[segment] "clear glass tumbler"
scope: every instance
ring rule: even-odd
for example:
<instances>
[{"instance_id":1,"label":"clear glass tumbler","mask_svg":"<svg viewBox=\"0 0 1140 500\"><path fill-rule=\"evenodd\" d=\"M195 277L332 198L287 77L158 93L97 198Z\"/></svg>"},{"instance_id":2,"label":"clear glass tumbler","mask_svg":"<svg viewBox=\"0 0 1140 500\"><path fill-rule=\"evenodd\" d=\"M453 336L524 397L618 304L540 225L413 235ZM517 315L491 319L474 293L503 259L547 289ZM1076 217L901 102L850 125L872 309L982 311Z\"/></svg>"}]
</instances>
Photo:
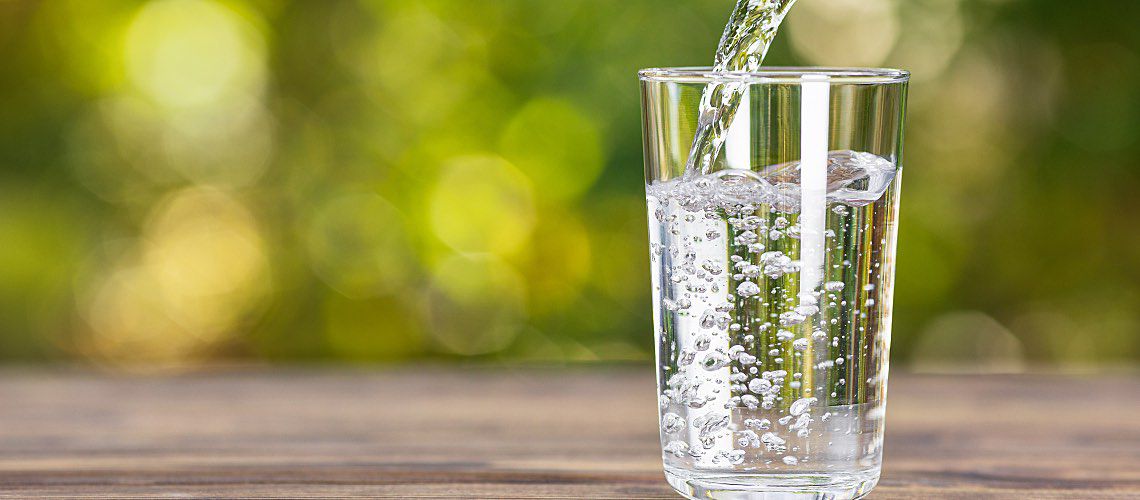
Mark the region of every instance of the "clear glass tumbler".
<instances>
[{"instance_id":1,"label":"clear glass tumbler","mask_svg":"<svg viewBox=\"0 0 1140 500\"><path fill-rule=\"evenodd\" d=\"M679 493L690 498L761 499L850 499L865 496L879 479L884 427L904 122L908 72L887 69L775 68L756 73L714 73L705 68L641 70L645 152L661 440L666 478ZM687 161L703 112L707 119L714 110L701 108L704 92L742 92L739 110L717 138L724 141L712 165L700 172L686 172Z\"/></svg>"}]
</instances>

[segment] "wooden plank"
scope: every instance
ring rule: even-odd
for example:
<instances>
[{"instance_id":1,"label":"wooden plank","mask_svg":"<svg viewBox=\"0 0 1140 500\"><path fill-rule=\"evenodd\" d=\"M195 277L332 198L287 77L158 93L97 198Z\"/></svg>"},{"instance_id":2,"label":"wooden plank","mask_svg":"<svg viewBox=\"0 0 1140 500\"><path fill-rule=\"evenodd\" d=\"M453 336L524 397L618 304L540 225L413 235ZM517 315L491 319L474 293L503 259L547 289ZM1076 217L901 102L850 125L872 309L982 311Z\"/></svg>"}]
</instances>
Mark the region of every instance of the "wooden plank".
<instances>
[{"instance_id":1,"label":"wooden plank","mask_svg":"<svg viewBox=\"0 0 1140 500\"><path fill-rule=\"evenodd\" d=\"M8 373L0 376L0 498L629 498L676 499L661 476L651 370L456 370L425 369L373 373L267 372L140 378L80 374ZM1140 498L1140 379L1129 377L1070 378L1054 376L984 377L925 377L892 375L884 477L871 499L930 498Z\"/></svg>"}]
</instances>

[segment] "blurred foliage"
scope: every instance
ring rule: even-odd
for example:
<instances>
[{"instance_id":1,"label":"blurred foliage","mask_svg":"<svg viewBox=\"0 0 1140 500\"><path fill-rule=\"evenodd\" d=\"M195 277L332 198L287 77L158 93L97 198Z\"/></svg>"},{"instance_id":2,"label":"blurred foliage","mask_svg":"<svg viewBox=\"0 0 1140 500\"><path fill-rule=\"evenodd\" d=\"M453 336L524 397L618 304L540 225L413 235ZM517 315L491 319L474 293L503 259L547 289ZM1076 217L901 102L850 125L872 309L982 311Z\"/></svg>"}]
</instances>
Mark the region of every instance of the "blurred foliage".
<instances>
[{"instance_id":1,"label":"blurred foliage","mask_svg":"<svg viewBox=\"0 0 1140 500\"><path fill-rule=\"evenodd\" d=\"M11 361L81 359L111 366L181 366L229 360L410 360L430 358L541 361L649 359L652 349L636 69L645 66L707 65L732 3L727 0L496 0L224 1L0 0L0 339L0 358ZM987 365L1131 363L1140 355L1140 203L1132 190L1140 188L1140 3L1114 0L800 0L770 56L770 64L883 65L913 70L894 338L895 359L916 366L981 359Z\"/></svg>"}]
</instances>

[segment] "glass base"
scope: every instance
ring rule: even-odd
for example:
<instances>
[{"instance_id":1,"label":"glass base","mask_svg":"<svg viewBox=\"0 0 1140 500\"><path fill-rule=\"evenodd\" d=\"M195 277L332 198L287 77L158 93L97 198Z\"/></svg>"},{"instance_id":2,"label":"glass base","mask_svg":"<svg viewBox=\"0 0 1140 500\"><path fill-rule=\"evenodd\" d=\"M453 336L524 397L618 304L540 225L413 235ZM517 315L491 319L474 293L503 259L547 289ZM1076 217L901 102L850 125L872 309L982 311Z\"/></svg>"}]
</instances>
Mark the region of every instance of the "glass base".
<instances>
[{"instance_id":1,"label":"glass base","mask_svg":"<svg viewBox=\"0 0 1140 500\"><path fill-rule=\"evenodd\" d=\"M668 483L681 495L690 499L741 500L850 500L864 498L878 482L879 470L872 470L856 473L814 474L770 474L724 473L683 470L666 466L665 473Z\"/></svg>"}]
</instances>

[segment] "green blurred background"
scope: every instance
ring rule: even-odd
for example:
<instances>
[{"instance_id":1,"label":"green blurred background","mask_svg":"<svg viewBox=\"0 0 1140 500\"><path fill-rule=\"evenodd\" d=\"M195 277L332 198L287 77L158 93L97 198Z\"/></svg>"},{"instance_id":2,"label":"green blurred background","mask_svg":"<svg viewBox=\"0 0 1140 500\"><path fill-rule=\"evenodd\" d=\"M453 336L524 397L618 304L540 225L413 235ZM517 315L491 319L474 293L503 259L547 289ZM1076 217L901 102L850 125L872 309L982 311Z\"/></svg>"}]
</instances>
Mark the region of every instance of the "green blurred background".
<instances>
[{"instance_id":1,"label":"green blurred background","mask_svg":"<svg viewBox=\"0 0 1140 500\"><path fill-rule=\"evenodd\" d=\"M652 350L637 68L708 64L732 4L730 0L537 0L243 1L0 0L0 359L9 363L80 360L114 368L195 366L206 363L463 360L533 362L649 360ZM1140 125L1140 2L1126 0L800 0L769 56L769 64L893 66L913 71L895 316L894 360L913 369L1132 366L1140 355Z\"/></svg>"}]
</instances>

